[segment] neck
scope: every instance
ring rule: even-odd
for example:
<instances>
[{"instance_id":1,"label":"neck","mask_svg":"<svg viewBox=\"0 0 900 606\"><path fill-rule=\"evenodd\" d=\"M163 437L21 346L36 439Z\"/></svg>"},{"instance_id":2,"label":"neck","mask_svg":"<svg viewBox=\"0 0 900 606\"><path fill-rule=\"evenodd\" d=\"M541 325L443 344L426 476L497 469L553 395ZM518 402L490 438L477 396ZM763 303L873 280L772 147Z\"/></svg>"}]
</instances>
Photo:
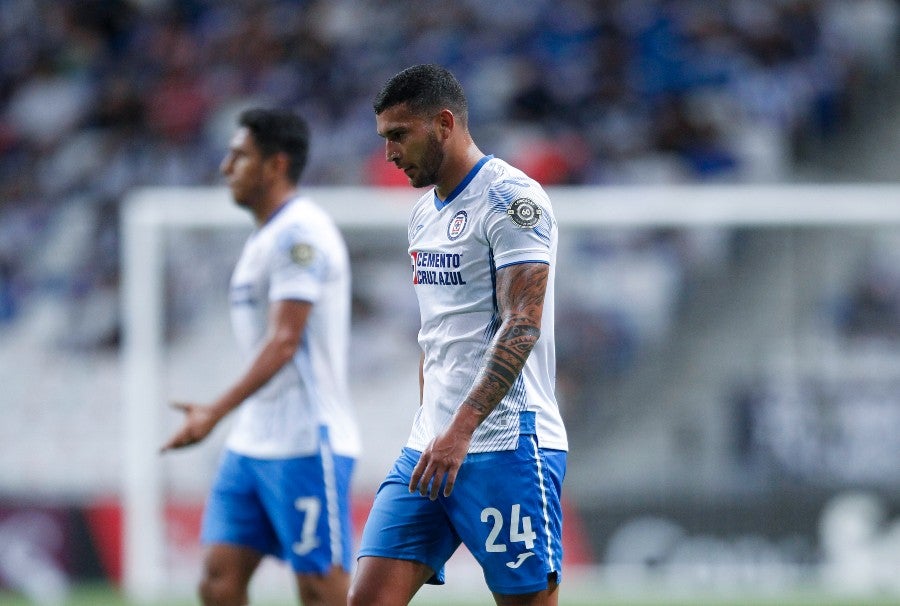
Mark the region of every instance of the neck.
<instances>
[{"instance_id":1,"label":"neck","mask_svg":"<svg viewBox=\"0 0 900 606\"><path fill-rule=\"evenodd\" d=\"M467 147L460 153L454 157L449 153L446 159L447 164L445 174L435 185L435 189L438 196L442 200L446 198L468 174L471 170L485 155L480 150L474 143L470 141Z\"/></svg>"},{"instance_id":2,"label":"neck","mask_svg":"<svg viewBox=\"0 0 900 606\"><path fill-rule=\"evenodd\" d=\"M253 212L254 218L257 225L262 225L266 223L286 202L297 194L297 187L281 187L272 190L266 198L264 202L256 207Z\"/></svg>"}]
</instances>

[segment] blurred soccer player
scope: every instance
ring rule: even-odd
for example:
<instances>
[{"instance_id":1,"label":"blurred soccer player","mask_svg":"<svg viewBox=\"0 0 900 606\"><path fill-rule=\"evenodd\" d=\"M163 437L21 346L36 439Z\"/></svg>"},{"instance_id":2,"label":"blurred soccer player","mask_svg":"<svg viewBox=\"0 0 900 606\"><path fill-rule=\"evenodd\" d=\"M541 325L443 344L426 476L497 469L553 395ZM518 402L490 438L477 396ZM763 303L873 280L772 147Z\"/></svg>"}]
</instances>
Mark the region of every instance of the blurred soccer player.
<instances>
[{"instance_id":1,"label":"blurred soccer player","mask_svg":"<svg viewBox=\"0 0 900 606\"><path fill-rule=\"evenodd\" d=\"M257 226L246 243L231 280L230 301L233 328L240 345L250 359L248 369L212 404L175 403L186 414L183 425L164 446L163 450L186 447L204 439L221 419L236 409L236 416L204 514L201 535L207 549L200 593L204 605L247 605L249 580L265 554L287 561L296 573L301 603L306 606L346 604L352 560L350 493L351 474L360 445L346 382L350 308L350 276L348 256L342 236L325 212L308 199L298 195L298 183L307 158L309 139L307 123L293 112L257 109L243 112L221 167L237 204L251 212Z\"/></svg>"},{"instance_id":2,"label":"blurred soccer player","mask_svg":"<svg viewBox=\"0 0 900 606\"><path fill-rule=\"evenodd\" d=\"M387 82L374 102L378 134L385 139L386 158L404 172L414 187L434 186L412 209L408 232L414 284L422 314L419 341L423 351L420 369L421 400L408 441L379 490L364 529L349 602L354 606L407 604L424 583L444 583L444 564L462 542L475 555L497 604L556 604L561 572L561 487L566 465L567 437L554 395L555 356L554 349L553 290L558 230L548 196L536 182L501 160L481 153L467 130L467 100L455 76L437 65L418 65L402 71Z\"/></svg>"}]
</instances>

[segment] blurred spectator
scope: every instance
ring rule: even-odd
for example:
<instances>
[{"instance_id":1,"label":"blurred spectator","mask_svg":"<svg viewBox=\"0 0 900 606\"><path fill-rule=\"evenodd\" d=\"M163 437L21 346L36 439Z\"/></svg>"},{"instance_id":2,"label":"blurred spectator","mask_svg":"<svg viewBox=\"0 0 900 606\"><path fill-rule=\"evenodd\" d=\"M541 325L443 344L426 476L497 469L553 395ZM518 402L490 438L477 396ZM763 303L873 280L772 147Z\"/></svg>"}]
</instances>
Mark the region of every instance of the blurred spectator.
<instances>
[{"instance_id":1,"label":"blurred spectator","mask_svg":"<svg viewBox=\"0 0 900 606\"><path fill-rule=\"evenodd\" d=\"M0 326L13 320L16 315L18 308L18 298L16 292L15 277L12 264L4 258L0 257Z\"/></svg>"},{"instance_id":2,"label":"blurred spectator","mask_svg":"<svg viewBox=\"0 0 900 606\"><path fill-rule=\"evenodd\" d=\"M859 342L900 344L900 272L889 264L900 255L900 244L893 249L883 245L876 248L877 252L860 271L850 286L850 290L842 296L838 304L836 319L837 328L843 336Z\"/></svg>"}]
</instances>

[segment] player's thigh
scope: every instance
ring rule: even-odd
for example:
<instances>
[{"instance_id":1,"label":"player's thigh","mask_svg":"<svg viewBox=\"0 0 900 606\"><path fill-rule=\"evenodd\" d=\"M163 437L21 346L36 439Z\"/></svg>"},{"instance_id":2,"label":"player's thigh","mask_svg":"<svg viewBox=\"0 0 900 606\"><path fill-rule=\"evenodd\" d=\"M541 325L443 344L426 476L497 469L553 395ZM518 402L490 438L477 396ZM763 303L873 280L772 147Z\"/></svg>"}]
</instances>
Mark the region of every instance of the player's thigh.
<instances>
[{"instance_id":1,"label":"player's thigh","mask_svg":"<svg viewBox=\"0 0 900 606\"><path fill-rule=\"evenodd\" d=\"M531 594L543 591L560 578L562 558L562 520L560 494L565 467L565 452L538 450L534 436L522 435L517 450L469 455L460 471L455 488L447 504L448 515L464 543L482 567L488 585L493 593L509 596Z\"/></svg>"},{"instance_id":2,"label":"player's thigh","mask_svg":"<svg viewBox=\"0 0 900 606\"><path fill-rule=\"evenodd\" d=\"M508 595L493 593L495 603L499 606L558 606L558 583L552 578L548 580L548 588L542 591L526 594Z\"/></svg>"},{"instance_id":3,"label":"player's thigh","mask_svg":"<svg viewBox=\"0 0 900 606\"><path fill-rule=\"evenodd\" d=\"M316 455L266 463L267 471L260 475L260 492L263 503L279 541L280 549L279 557L288 562L296 573L319 575L327 574L335 564L348 571L352 569L352 527L350 505L350 486L354 459L323 453Z\"/></svg>"},{"instance_id":4,"label":"player's thigh","mask_svg":"<svg viewBox=\"0 0 900 606\"><path fill-rule=\"evenodd\" d=\"M201 539L204 545L232 545L250 548L264 554L278 554L278 540L259 495L254 460L225 450L222 457L218 471L204 508L201 532Z\"/></svg>"},{"instance_id":5,"label":"player's thigh","mask_svg":"<svg viewBox=\"0 0 900 606\"><path fill-rule=\"evenodd\" d=\"M323 574L305 573L296 573L296 579L301 603L305 605L335 605L346 606L347 599L350 582L350 573L341 566L333 566L331 570Z\"/></svg>"},{"instance_id":6,"label":"player's thigh","mask_svg":"<svg viewBox=\"0 0 900 606\"><path fill-rule=\"evenodd\" d=\"M433 578L434 572L428 565L417 561L371 556L364 556L359 559L351 584L348 601L349 606L368 606L373 604L386 605L407 605L416 593L429 579Z\"/></svg>"},{"instance_id":7,"label":"player's thigh","mask_svg":"<svg viewBox=\"0 0 900 606\"><path fill-rule=\"evenodd\" d=\"M206 596L212 595L217 597L216 601L222 601L227 595L236 598L245 595L251 578L264 555L256 549L229 544L221 544L217 543L207 546L204 557L203 574L201 581L201 591Z\"/></svg>"},{"instance_id":8,"label":"player's thigh","mask_svg":"<svg viewBox=\"0 0 900 606\"><path fill-rule=\"evenodd\" d=\"M362 533L358 552L360 559L367 556L422 563L435 574L426 581L435 584L443 583L443 566L459 545L459 537L451 526L440 501L432 501L416 492L410 493L408 485L410 475L421 453L405 448L377 492Z\"/></svg>"}]
</instances>

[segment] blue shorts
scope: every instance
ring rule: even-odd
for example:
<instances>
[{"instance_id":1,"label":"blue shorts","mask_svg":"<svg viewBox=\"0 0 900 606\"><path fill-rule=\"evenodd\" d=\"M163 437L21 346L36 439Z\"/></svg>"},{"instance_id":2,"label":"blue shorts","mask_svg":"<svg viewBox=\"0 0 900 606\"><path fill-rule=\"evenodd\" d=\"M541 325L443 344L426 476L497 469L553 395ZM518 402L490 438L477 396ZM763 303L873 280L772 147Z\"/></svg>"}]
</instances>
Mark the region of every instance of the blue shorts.
<instances>
[{"instance_id":1,"label":"blue shorts","mask_svg":"<svg viewBox=\"0 0 900 606\"><path fill-rule=\"evenodd\" d=\"M246 457L227 450L223 454L218 473L204 510L201 537L203 544L223 543L248 547L288 562L296 573L327 573L335 564L351 571L353 538L350 505L350 483L355 459L336 455L323 448L319 454L286 459L269 460Z\"/></svg>"},{"instance_id":2,"label":"blue shorts","mask_svg":"<svg viewBox=\"0 0 900 606\"><path fill-rule=\"evenodd\" d=\"M550 574L561 582L562 538L561 488L566 466L567 452L538 448L535 434L521 433L517 450L469 454L460 468L453 491L448 498L440 494L435 501L408 490L409 479L421 453L405 447L378 491L362 535L359 557L374 556L422 562L436 572L429 583L444 584L444 565L462 542L482 567L488 587L495 593L510 595L530 593L546 589Z\"/></svg>"}]
</instances>

